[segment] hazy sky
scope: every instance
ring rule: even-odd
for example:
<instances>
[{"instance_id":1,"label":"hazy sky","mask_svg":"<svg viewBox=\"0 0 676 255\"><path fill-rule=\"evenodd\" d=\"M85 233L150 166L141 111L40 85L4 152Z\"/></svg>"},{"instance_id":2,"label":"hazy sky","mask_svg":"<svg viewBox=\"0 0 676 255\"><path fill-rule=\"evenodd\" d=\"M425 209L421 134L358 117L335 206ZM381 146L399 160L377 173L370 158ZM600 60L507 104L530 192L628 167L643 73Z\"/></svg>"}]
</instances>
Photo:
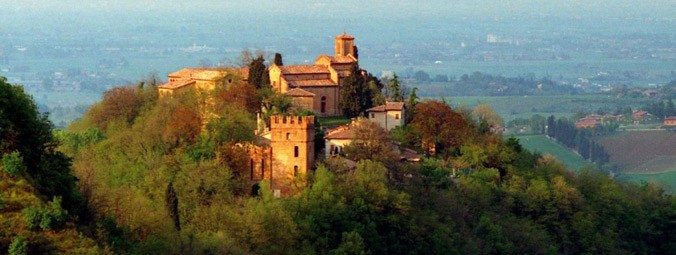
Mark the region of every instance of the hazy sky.
<instances>
[{"instance_id":1,"label":"hazy sky","mask_svg":"<svg viewBox=\"0 0 676 255\"><path fill-rule=\"evenodd\" d=\"M319 10L327 15L339 15L345 13L359 13L370 12L379 15L391 15L400 17L449 14L458 15L492 15L507 16L511 14L516 15L524 13L545 13L549 15L585 15L620 17L639 17L676 18L676 1L670 0L557 0L507 0L427 0L423 1L401 0L385 0L365 1L355 0L325 1L292 0L285 1L257 0L197 1L144 0L120 0L112 1L90 0L63 0L59 1L39 0L25 0L21 1L7 0L0 0L0 6L3 12L28 12L38 10L49 10L68 13L83 11L114 11L119 10L132 12L155 11L164 11L184 13L207 11L211 12L226 11L236 11L240 13L258 13L263 15L274 14L283 15L283 13L300 14Z\"/></svg>"}]
</instances>

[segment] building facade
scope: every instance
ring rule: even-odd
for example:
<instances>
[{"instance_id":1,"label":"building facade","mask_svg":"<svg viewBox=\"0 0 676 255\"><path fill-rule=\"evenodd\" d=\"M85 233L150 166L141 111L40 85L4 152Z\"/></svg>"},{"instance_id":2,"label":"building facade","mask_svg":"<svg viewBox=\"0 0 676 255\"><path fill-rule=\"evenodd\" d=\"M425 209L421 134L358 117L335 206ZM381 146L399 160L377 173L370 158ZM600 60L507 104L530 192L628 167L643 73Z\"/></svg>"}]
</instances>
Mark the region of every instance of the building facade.
<instances>
[{"instance_id":1,"label":"building facade","mask_svg":"<svg viewBox=\"0 0 676 255\"><path fill-rule=\"evenodd\" d=\"M318 116L336 116L342 114L339 107L340 97L341 79L351 75L351 66L358 62L355 54L354 37L346 34L335 37L335 56L320 55L315 61L315 64L307 65L284 65L280 66L273 64L269 69L270 81L273 88L279 92L287 94L291 96L296 106L302 109L314 111ZM313 95L311 100L306 97Z\"/></svg>"},{"instance_id":2,"label":"building facade","mask_svg":"<svg viewBox=\"0 0 676 255\"><path fill-rule=\"evenodd\" d=\"M254 145L248 145L250 158L249 163L250 176L253 186L262 180L268 180L271 188L276 196L285 196L297 193L304 188L307 182L307 173L313 168L315 159L314 137L315 135L314 116L272 116L270 123L270 132L264 136L260 137L260 141Z\"/></svg>"},{"instance_id":3,"label":"building facade","mask_svg":"<svg viewBox=\"0 0 676 255\"><path fill-rule=\"evenodd\" d=\"M405 110L405 106L403 102L386 102L385 104L368 109L367 112L368 119L379 124L382 128L388 131L398 126L404 126L405 122L404 118Z\"/></svg>"}]
</instances>

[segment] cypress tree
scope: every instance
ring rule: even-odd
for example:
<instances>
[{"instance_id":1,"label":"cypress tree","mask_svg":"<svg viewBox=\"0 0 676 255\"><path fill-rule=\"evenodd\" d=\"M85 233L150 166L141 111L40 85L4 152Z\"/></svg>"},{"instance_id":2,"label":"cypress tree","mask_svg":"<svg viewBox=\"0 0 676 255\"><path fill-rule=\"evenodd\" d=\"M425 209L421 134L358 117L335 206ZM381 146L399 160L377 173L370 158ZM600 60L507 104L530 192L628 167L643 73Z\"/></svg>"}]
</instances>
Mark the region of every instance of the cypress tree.
<instances>
[{"instance_id":1,"label":"cypress tree","mask_svg":"<svg viewBox=\"0 0 676 255\"><path fill-rule=\"evenodd\" d=\"M282 66L283 64L282 55L279 53L275 53L273 63L278 66Z\"/></svg>"},{"instance_id":2,"label":"cypress tree","mask_svg":"<svg viewBox=\"0 0 676 255\"><path fill-rule=\"evenodd\" d=\"M177 195L173 187L173 182L169 182L165 195L165 205L168 211L170 216L174 223L175 228L179 231L181 230L180 223L180 221L178 209L178 200Z\"/></svg>"}]
</instances>

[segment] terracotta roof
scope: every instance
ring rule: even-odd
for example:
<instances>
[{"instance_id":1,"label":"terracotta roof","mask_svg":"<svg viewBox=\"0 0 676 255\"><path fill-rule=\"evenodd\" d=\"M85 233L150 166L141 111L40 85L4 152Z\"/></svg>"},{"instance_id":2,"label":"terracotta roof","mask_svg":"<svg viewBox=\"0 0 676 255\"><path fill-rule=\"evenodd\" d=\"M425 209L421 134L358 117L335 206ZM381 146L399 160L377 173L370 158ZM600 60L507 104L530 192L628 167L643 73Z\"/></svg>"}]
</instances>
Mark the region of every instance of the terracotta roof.
<instances>
[{"instance_id":1,"label":"terracotta roof","mask_svg":"<svg viewBox=\"0 0 676 255\"><path fill-rule=\"evenodd\" d=\"M350 64L357 61L352 55L347 55L349 56L331 56L329 57L332 63L341 64Z\"/></svg>"},{"instance_id":2,"label":"terracotta roof","mask_svg":"<svg viewBox=\"0 0 676 255\"><path fill-rule=\"evenodd\" d=\"M313 97L316 95L308 91L298 88L294 88L289 90L286 93L284 93L293 97Z\"/></svg>"},{"instance_id":3,"label":"terracotta roof","mask_svg":"<svg viewBox=\"0 0 676 255\"><path fill-rule=\"evenodd\" d=\"M354 39L354 37L345 33L343 33L343 34L336 37L336 39Z\"/></svg>"},{"instance_id":4,"label":"terracotta roof","mask_svg":"<svg viewBox=\"0 0 676 255\"><path fill-rule=\"evenodd\" d=\"M670 117L666 117L665 120L676 120L676 116L668 116Z\"/></svg>"},{"instance_id":5,"label":"terracotta roof","mask_svg":"<svg viewBox=\"0 0 676 255\"><path fill-rule=\"evenodd\" d=\"M404 107L404 103L402 102L386 102L386 104L367 109L367 112L375 112L394 111L401 111Z\"/></svg>"},{"instance_id":6,"label":"terracotta roof","mask_svg":"<svg viewBox=\"0 0 676 255\"><path fill-rule=\"evenodd\" d=\"M193 74L208 70L214 70L214 68L184 68L182 69L177 71L169 74L168 77L187 78L191 77Z\"/></svg>"},{"instance_id":7,"label":"terracotta roof","mask_svg":"<svg viewBox=\"0 0 676 255\"><path fill-rule=\"evenodd\" d=\"M195 83L195 81L193 80L186 79L182 79L180 80L175 81L171 82L168 82L159 86L158 87L158 88L165 89L176 89L185 86L190 85Z\"/></svg>"},{"instance_id":8,"label":"terracotta roof","mask_svg":"<svg viewBox=\"0 0 676 255\"><path fill-rule=\"evenodd\" d=\"M315 73L329 73L329 71L327 67L319 65L285 65L283 66L279 66L283 74L306 74Z\"/></svg>"},{"instance_id":9,"label":"terracotta roof","mask_svg":"<svg viewBox=\"0 0 676 255\"><path fill-rule=\"evenodd\" d=\"M346 139L350 140L354 139L354 133L348 124L343 126L340 126L331 130L327 130L327 135L323 138L328 139Z\"/></svg>"},{"instance_id":10,"label":"terracotta roof","mask_svg":"<svg viewBox=\"0 0 676 255\"><path fill-rule=\"evenodd\" d=\"M329 79L313 79L311 80L292 80L288 81L287 79L288 84L292 87L303 87L322 86L336 86L338 85L331 80Z\"/></svg>"}]
</instances>

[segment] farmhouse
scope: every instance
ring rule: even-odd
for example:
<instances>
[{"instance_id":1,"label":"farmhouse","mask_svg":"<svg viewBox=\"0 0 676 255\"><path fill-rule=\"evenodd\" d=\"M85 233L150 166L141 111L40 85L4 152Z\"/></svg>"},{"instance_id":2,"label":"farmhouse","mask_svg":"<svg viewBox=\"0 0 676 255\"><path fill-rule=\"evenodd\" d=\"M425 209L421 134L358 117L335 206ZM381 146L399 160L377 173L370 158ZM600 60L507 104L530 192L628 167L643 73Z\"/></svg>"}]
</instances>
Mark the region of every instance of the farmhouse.
<instances>
[{"instance_id":1,"label":"farmhouse","mask_svg":"<svg viewBox=\"0 0 676 255\"><path fill-rule=\"evenodd\" d=\"M676 127L676 116L669 116L664 119L663 125L666 127Z\"/></svg>"},{"instance_id":2,"label":"farmhouse","mask_svg":"<svg viewBox=\"0 0 676 255\"><path fill-rule=\"evenodd\" d=\"M199 92L211 91L218 87L225 86L233 83L237 78L242 76L245 81L248 76L248 68L237 69L233 68L185 68L168 75L168 82L158 86L159 95L161 96L171 95L185 92L194 89Z\"/></svg>"},{"instance_id":3,"label":"farmhouse","mask_svg":"<svg viewBox=\"0 0 676 255\"><path fill-rule=\"evenodd\" d=\"M368 109L367 110L367 115L370 120L375 122L381 126L384 129L388 131L398 126L404 126L404 121L405 107L403 102L387 102L383 105L378 106Z\"/></svg>"}]
</instances>

